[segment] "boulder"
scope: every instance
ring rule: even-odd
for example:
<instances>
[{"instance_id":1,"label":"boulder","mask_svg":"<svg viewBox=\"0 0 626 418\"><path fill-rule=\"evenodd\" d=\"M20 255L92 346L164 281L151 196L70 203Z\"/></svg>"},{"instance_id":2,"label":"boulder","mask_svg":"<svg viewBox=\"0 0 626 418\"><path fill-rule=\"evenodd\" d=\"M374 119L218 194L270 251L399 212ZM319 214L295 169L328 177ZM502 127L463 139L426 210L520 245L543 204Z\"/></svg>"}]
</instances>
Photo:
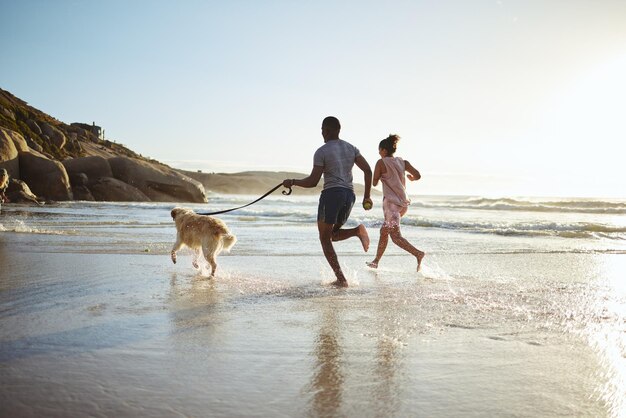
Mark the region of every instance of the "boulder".
<instances>
[{"instance_id":1,"label":"boulder","mask_svg":"<svg viewBox=\"0 0 626 418\"><path fill-rule=\"evenodd\" d=\"M5 116L14 121L16 120L14 112L11 110L2 106L0 106L0 110Z\"/></svg>"},{"instance_id":2,"label":"boulder","mask_svg":"<svg viewBox=\"0 0 626 418\"><path fill-rule=\"evenodd\" d=\"M44 135L48 137L50 141L60 149L64 147L67 141L65 136L62 131L46 122L40 122L40 126L42 131Z\"/></svg>"},{"instance_id":3,"label":"boulder","mask_svg":"<svg viewBox=\"0 0 626 418\"><path fill-rule=\"evenodd\" d=\"M18 151L13 139L17 134L21 137L18 133L0 126L0 168L5 168L12 178L20 178L19 167Z\"/></svg>"},{"instance_id":4,"label":"boulder","mask_svg":"<svg viewBox=\"0 0 626 418\"><path fill-rule=\"evenodd\" d=\"M18 152L25 151L29 151L29 147L26 140L24 138L19 132L17 132L3 128L0 127L0 129L5 129L7 135L10 137L14 144Z\"/></svg>"},{"instance_id":5,"label":"boulder","mask_svg":"<svg viewBox=\"0 0 626 418\"><path fill-rule=\"evenodd\" d=\"M69 175L76 173L84 173L90 179L95 180L101 177L114 177L110 166L106 158L98 156L85 157L71 158L67 159L62 162L66 170Z\"/></svg>"},{"instance_id":6,"label":"boulder","mask_svg":"<svg viewBox=\"0 0 626 418\"><path fill-rule=\"evenodd\" d=\"M89 201L95 201L95 199L90 190L85 186L80 185L78 186L72 186L72 191L74 199L74 200Z\"/></svg>"},{"instance_id":7,"label":"boulder","mask_svg":"<svg viewBox=\"0 0 626 418\"><path fill-rule=\"evenodd\" d=\"M81 186L85 186L85 188L88 184L88 178L86 174L81 172L69 172L68 170L68 174L72 187Z\"/></svg>"},{"instance_id":8,"label":"boulder","mask_svg":"<svg viewBox=\"0 0 626 418\"><path fill-rule=\"evenodd\" d=\"M29 152L19 152L20 177L26 181L35 194L49 200L57 200L61 201L73 199L69 178L64 166L60 162L52 160L34 150Z\"/></svg>"},{"instance_id":9,"label":"boulder","mask_svg":"<svg viewBox=\"0 0 626 418\"><path fill-rule=\"evenodd\" d=\"M42 135L43 132L42 131L40 127L37 123L37 122L31 119L28 119L26 122L27 126L29 127L32 132L38 135Z\"/></svg>"},{"instance_id":10,"label":"boulder","mask_svg":"<svg viewBox=\"0 0 626 418\"><path fill-rule=\"evenodd\" d=\"M70 133L66 143L65 148L68 152L75 154L80 154L82 151L82 147L78 139L78 137L77 133L73 132L71 133Z\"/></svg>"},{"instance_id":11,"label":"boulder","mask_svg":"<svg viewBox=\"0 0 626 418\"><path fill-rule=\"evenodd\" d=\"M68 172L72 189L74 200L93 201L95 200L91 192L88 187L88 176L84 173L75 173L77 172L70 173Z\"/></svg>"},{"instance_id":12,"label":"boulder","mask_svg":"<svg viewBox=\"0 0 626 418\"><path fill-rule=\"evenodd\" d=\"M108 177L101 177L90 184L89 188L95 200L102 201L114 201L118 202L125 201L150 201L150 198L138 189L124 182L114 178Z\"/></svg>"},{"instance_id":13,"label":"boulder","mask_svg":"<svg viewBox=\"0 0 626 418\"><path fill-rule=\"evenodd\" d=\"M203 185L199 182L181 174L165 166L127 157L115 157L108 160L111 169L115 178L135 187L140 190L153 201L205 203L207 202L205 191Z\"/></svg>"},{"instance_id":14,"label":"boulder","mask_svg":"<svg viewBox=\"0 0 626 418\"><path fill-rule=\"evenodd\" d=\"M26 142L29 148L30 148L41 153L42 151L43 153L43 148L36 142L32 138L28 137L26 138Z\"/></svg>"},{"instance_id":15,"label":"boulder","mask_svg":"<svg viewBox=\"0 0 626 418\"><path fill-rule=\"evenodd\" d=\"M10 202L15 203L33 203L40 204L40 203L36 195L33 194L29 187L24 181L17 179L12 178L9 183L9 187L7 188L6 195Z\"/></svg>"}]
</instances>

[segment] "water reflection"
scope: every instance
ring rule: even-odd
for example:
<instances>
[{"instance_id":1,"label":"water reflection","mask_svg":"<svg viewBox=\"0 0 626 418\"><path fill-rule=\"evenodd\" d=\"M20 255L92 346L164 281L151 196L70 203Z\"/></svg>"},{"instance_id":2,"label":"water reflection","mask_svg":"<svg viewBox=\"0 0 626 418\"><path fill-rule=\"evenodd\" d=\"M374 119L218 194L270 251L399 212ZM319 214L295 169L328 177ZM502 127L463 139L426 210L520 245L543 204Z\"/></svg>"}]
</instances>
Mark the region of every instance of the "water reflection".
<instances>
[{"instance_id":1,"label":"water reflection","mask_svg":"<svg viewBox=\"0 0 626 418\"><path fill-rule=\"evenodd\" d=\"M375 365L373 372L372 407L377 416L394 416L399 407L400 389L401 389L399 372L401 368L400 359L400 351L403 345L402 340L401 330L398 326L401 320L399 311L383 301L376 304L376 327L377 335Z\"/></svg>"},{"instance_id":2,"label":"water reflection","mask_svg":"<svg viewBox=\"0 0 626 418\"><path fill-rule=\"evenodd\" d=\"M215 332L219 327L222 321L220 313L220 302L223 302L223 297L217 289L213 280L209 280L200 276L191 277L185 276L180 280L177 274L173 273L170 277L170 284L168 297L170 308L169 310L172 324L173 333L178 333L196 330L206 333Z\"/></svg>"},{"instance_id":3,"label":"water reflection","mask_svg":"<svg viewBox=\"0 0 626 418\"><path fill-rule=\"evenodd\" d=\"M403 324L406 322L406 310L397 307L382 294L379 299L366 301L362 307L362 320L349 319L343 314L355 311L354 300L338 298L326 299L314 307L319 313L319 328L313 351L314 365L307 391L312 394L309 415L318 417L355 416L363 415L387 417L396 415L400 409L404 378L402 370L403 365L405 340L410 333Z\"/></svg>"},{"instance_id":4,"label":"water reflection","mask_svg":"<svg viewBox=\"0 0 626 418\"><path fill-rule=\"evenodd\" d=\"M322 308L319 334L316 340L314 354L316 359L315 366L315 372L312 377L311 388L313 394L311 416L337 416L341 406L344 380L343 361L343 352L339 333L338 308L330 303L324 303Z\"/></svg>"}]
</instances>

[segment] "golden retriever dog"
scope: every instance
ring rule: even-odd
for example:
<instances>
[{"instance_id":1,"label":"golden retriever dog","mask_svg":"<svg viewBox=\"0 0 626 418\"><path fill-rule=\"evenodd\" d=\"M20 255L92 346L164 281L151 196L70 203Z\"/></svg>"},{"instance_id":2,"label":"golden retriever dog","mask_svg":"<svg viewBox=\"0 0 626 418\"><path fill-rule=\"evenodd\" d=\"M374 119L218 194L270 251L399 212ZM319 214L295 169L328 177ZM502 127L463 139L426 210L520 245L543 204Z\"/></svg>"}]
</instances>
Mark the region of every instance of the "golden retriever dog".
<instances>
[{"instance_id":1,"label":"golden retriever dog","mask_svg":"<svg viewBox=\"0 0 626 418\"><path fill-rule=\"evenodd\" d=\"M192 263L195 268L199 268L197 261L200 255L200 250L212 268L211 275L214 276L217 267L216 258L222 250L230 250L237 240L235 236L231 234L224 222L219 219L209 216L196 214L190 209L177 207L171 211L171 215L176 224L177 234L177 238L171 252L171 260L176 264L176 252L180 250L184 244L195 252L195 256Z\"/></svg>"}]
</instances>

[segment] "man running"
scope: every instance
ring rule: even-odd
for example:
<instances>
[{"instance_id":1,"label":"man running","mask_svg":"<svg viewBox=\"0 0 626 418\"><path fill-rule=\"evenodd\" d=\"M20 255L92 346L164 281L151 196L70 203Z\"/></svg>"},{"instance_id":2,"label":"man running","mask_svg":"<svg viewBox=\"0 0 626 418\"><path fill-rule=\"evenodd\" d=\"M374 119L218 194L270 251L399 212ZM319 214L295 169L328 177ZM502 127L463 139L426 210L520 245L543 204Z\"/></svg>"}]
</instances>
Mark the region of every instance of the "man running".
<instances>
[{"instance_id":1,"label":"man running","mask_svg":"<svg viewBox=\"0 0 626 418\"><path fill-rule=\"evenodd\" d=\"M314 164L310 175L302 179L287 179L283 181L283 187L291 187L295 186L307 188L316 187L323 173L324 179L324 186L319 200L317 220L320 241L325 256L337 279L332 285L340 287L347 287L348 283L341 269L332 242L344 240L355 236L359 238L365 252L369 247L369 238L365 226L361 224L354 228L346 229L341 228L348 219L356 199L353 186L352 168L355 164L363 171L365 187L363 202L363 206L367 211L373 206L370 198L372 177L371 168L358 149L349 143L339 138L339 133L341 128L339 120L335 117L329 116L323 120L321 129L325 144L318 148L314 155Z\"/></svg>"}]
</instances>

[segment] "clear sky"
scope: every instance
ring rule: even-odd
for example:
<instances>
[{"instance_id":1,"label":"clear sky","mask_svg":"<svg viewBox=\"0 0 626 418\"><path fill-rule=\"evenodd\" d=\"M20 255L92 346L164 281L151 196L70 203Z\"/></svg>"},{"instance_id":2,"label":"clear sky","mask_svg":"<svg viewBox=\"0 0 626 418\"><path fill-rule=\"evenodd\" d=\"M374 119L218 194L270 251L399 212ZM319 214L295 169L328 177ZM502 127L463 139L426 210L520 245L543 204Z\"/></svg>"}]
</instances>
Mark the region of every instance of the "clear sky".
<instances>
[{"instance_id":1,"label":"clear sky","mask_svg":"<svg viewBox=\"0 0 626 418\"><path fill-rule=\"evenodd\" d=\"M374 167L378 142L392 132L401 135L398 153L421 171L424 179L409 186L410 193L500 196L626 196L626 0L315 1L178 1L138 0L128 1L0 0L0 87L66 123L94 121L105 129L105 135L140 153L179 168L209 171L278 170L311 171L313 151L324 142L319 132L322 118L332 114L342 121L342 138L355 144Z\"/></svg>"}]
</instances>

